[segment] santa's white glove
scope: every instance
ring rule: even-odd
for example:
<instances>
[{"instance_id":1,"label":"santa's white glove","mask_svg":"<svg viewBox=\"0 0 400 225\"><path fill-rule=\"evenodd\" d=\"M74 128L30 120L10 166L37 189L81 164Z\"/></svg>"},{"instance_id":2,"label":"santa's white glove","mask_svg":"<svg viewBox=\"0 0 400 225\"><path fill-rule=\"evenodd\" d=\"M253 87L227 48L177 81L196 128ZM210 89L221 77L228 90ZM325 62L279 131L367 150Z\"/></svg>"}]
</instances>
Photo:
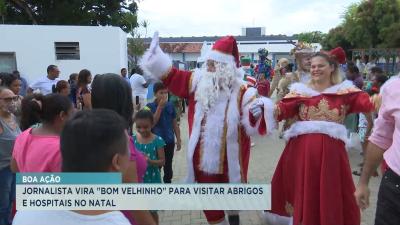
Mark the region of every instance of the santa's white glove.
<instances>
[{"instance_id":1,"label":"santa's white glove","mask_svg":"<svg viewBox=\"0 0 400 225\"><path fill-rule=\"evenodd\" d=\"M144 71L146 76L149 76L146 78L153 80L153 79L157 79L157 80L161 79L163 75L165 75L172 66L172 61L169 56L162 51L159 45L159 37L158 32L155 32L152 39L150 46L146 51L143 56L140 60L139 64L140 66Z\"/></svg>"},{"instance_id":2,"label":"santa's white glove","mask_svg":"<svg viewBox=\"0 0 400 225\"><path fill-rule=\"evenodd\" d=\"M251 105L250 110L250 112L257 121L261 116L263 111L262 112L263 105L264 107L264 102L263 104L262 100L258 99Z\"/></svg>"}]
</instances>

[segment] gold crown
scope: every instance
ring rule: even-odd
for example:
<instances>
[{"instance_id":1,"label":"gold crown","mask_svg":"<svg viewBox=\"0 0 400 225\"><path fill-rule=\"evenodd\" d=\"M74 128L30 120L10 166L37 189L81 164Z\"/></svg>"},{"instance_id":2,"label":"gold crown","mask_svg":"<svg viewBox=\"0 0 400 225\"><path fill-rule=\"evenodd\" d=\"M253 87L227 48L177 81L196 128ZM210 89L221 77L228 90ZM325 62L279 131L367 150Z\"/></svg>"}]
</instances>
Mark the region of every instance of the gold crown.
<instances>
[{"instance_id":1,"label":"gold crown","mask_svg":"<svg viewBox=\"0 0 400 225\"><path fill-rule=\"evenodd\" d=\"M299 54L304 53L313 53L315 52L315 48L311 43L303 42L298 42L295 46L291 51L291 55Z\"/></svg>"}]
</instances>

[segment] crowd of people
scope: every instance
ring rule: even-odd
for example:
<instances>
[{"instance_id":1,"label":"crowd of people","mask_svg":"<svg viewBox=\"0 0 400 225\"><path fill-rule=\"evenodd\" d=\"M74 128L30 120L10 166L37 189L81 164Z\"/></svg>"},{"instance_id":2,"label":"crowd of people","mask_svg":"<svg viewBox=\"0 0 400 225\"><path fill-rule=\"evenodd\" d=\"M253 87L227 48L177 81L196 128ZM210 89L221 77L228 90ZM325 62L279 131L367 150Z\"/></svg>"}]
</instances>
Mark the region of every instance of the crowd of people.
<instances>
[{"instance_id":1,"label":"crowd of people","mask_svg":"<svg viewBox=\"0 0 400 225\"><path fill-rule=\"evenodd\" d=\"M299 43L293 50L294 63L286 58L279 59L273 70L266 50L260 50L260 61L255 67L245 58L240 59L236 40L230 36L219 39L205 57L206 61L201 67L192 71L173 69L171 59L159 47L156 33L149 48L129 76L126 68L122 68L119 74L100 74L93 76L87 68L70 75L68 81L59 79L60 71L56 65L48 65L46 76L30 84L16 71L12 74L0 73L0 203L0 224L53 224L55 220L59 224L160 224L157 211L15 211L15 172L121 172L124 183L171 183L173 178L172 164L174 153L183 147L179 122L183 102L188 102L189 139L187 149L188 168L186 181L190 183L247 183L252 135L270 135L273 130L280 128L280 136L286 143L272 179L272 209L260 213L266 224L318 225L360 225L360 208L365 209L369 204L368 182L371 176L378 176L377 167L382 164L382 181L378 198L375 224L400 224L399 189L400 174L399 127L400 79L396 76L388 81L388 77L380 67L370 64L361 68L363 63L347 61L345 51L339 47L329 51L317 51L310 45ZM347 152L350 134L357 134L362 144L363 159L358 170L351 172ZM205 210L204 214L210 224L231 225L239 224L239 212L229 212L227 218L223 210ZM159 80L153 85L154 100L147 103L149 80ZM351 174L362 175L356 189Z\"/></svg>"},{"instance_id":2,"label":"crowd of people","mask_svg":"<svg viewBox=\"0 0 400 225\"><path fill-rule=\"evenodd\" d=\"M148 85L137 67L133 72L131 77L126 76L126 69L122 69L120 74L104 74L93 76L87 68L70 75L68 81L59 79L60 71L56 65L48 65L47 76L36 81L29 85L23 85L25 81L16 70L13 74L0 73L1 84L0 91L0 140L1 148L0 155L2 183L0 187L1 198L0 213L0 224L10 224L14 217L14 224L43 224L44 221L34 220L38 215L25 212L15 213L15 172L97 172L118 171L122 173L124 183L170 183L173 175L172 166L174 151L180 149L181 142L179 126L176 121L175 107L168 100L168 90L160 83L155 84L155 102L146 103ZM70 217L64 224L73 224L91 219L93 224L103 224L109 221L119 224L158 224L157 211L123 211L119 213L91 212L57 214L41 212L43 216L53 218L49 224L66 216ZM78 132L68 133L66 126L70 121L70 131L90 123L89 116L98 125L85 128L78 136L86 140L76 139L72 142L68 141ZM87 143L96 140L96 145L87 146ZM121 133L121 124L117 121L125 121L122 126L125 131ZM164 169L164 179L161 178L160 168ZM114 157L123 158L127 155L126 161L121 161ZM111 118L116 121L106 121ZM63 140L63 134L68 138ZM112 155L109 151L116 151ZM117 165L121 162L125 165ZM74 152L69 151L72 147Z\"/></svg>"}]
</instances>

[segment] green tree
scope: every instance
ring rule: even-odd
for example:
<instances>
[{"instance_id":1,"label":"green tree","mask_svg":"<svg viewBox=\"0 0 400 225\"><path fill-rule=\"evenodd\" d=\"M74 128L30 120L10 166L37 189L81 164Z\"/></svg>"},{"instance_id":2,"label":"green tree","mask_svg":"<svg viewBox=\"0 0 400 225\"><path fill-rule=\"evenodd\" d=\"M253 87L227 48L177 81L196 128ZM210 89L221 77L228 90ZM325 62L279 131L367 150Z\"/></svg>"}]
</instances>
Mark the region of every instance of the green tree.
<instances>
[{"instance_id":1,"label":"green tree","mask_svg":"<svg viewBox=\"0 0 400 225\"><path fill-rule=\"evenodd\" d=\"M118 26L128 33L138 26L136 17L137 5L135 1L115 0L60 0L54 1L32 0L0 0L5 2L6 13L4 17L4 23L19 24L32 24L55 25L107 25Z\"/></svg>"},{"instance_id":2,"label":"green tree","mask_svg":"<svg viewBox=\"0 0 400 225\"><path fill-rule=\"evenodd\" d=\"M340 24L341 29L338 29L343 37L338 37L351 43L351 45L361 48L365 47L370 46L372 42L370 29L372 24L369 20L372 18L365 19L359 9L360 7L360 3L354 3L348 7L343 16L344 20L341 26Z\"/></svg>"},{"instance_id":3,"label":"green tree","mask_svg":"<svg viewBox=\"0 0 400 225\"><path fill-rule=\"evenodd\" d=\"M389 48L396 47L400 47L400 37L399 33L400 23L400 1L396 0L387 0L385 1L381 0L376 2L376 6L374 11L374 15L377 19L377 26L379 31L378 36L379 42L378 47Z\"/></svg>"},{"instance_id":4,"label":"green tree","mask_svg":"<svg viewBox=\"0 0 400 225\"><path fill-rule=\"evenodd\" d=\"M400 47L400 33L398 32L400 27L400 0L365 0L361 2L352 4L348 7L343 16L343 22L337 27L330 31L322 42L324 48L327 49L339 45L346 49L346 46L353 48L389 48Z\"/></svg>"},{"instance_id":5,"label":"green tree","mask_svg":"<svg viewBox=\"0 0 400 225\"><path fill-rule=\"evenodd\" d=\"M0 11L1 23L3 23L4 25L5 21L5 17L7 9L6 6L5 0L0 0Z\"/></svg>"},{"instance_id":6,"label":"green tree","mask_svg":"<svg viewBox=\"0 0 400 225\"><path fill-rule=\"evenodd\" d=\"M331 29L325 37L321 42L321 44L325 50L329 50L339 46L346 50L347 51L353 48L354 46L345 38L344 33L344 29L342 26L338 26L338 27ZM349 54L349 52L346 53Z\"/></svg>"},{"instance_id":7,"label":"green tree","mask_svg":"<svg viewBox=\"0 0 400 225\"><path fill-rule=\"evenodd\" d=\"M294 37L300 41L310 43L319 43L324 39L326 34L325 34L320 31L314 31L310 32L303 32L299 34L295 34Z\"/></svg>"},{"instance_id":8,"label":"green tree","mask_svg":"<svg viewBox=\"0 0 400 225\"><path fill-rule=\"evenodd\" d=\"M149 25L149 22L145 20L141 22L139 26L134 29L130 32L131 37L129 38L128 39L128 54L132 57L132 61L130 67L131 68L135 67L137 65L139 57L143 55L146 49L145 42L144 44L143 38L139 30L140 27L144 28L145 30L144 38L148 37L147 36L147 29Z\"/></svg>"},{"instance_id":9,"label":"green tree","mask_svg":"<svg viewBox=\"0 0 400 225\"><path fill-rule=\"evenodd\" d=\"M363 1L357 4L352 4L345 13L343 25L345 38L358 48L394 47L398 47L398 41L393 41L393 37L398 35L396 31L397 25L400 21L400 1L396 0L371 0L369 1Z\"/></svg>"}]
</instances>

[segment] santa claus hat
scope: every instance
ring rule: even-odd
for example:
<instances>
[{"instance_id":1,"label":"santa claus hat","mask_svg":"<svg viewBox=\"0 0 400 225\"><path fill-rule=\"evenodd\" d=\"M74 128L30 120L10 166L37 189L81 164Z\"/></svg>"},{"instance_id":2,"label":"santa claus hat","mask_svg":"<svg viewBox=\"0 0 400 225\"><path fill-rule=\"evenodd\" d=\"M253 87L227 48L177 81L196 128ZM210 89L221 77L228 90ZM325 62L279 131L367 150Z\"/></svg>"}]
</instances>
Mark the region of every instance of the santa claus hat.
<instances>
[{"instance_id":1,"label":"santa claus hat","mask_svg":"<svg viewBox=\"0 0 400 225\"><path fill-rule=\"evenodd\" d=\"M227 36L219 39L215 42L212 48L209 52L207 58L207 59L214 60L218 62L227 63L232 63L236 65L236 67L239 67L239 53L236 40L233 36Z\"/></svg>"},{"instance_id":2,"label":"santa claus hat","mask_svg":"<svg viewBox=\"0 0 400 225\"><path fill-rule=\"evenodd\" d=\"M334 58L339 64L344 64L346 61L346 54L342 47L337 47L333 49L328 52L330 56Z\"/></svg>"}]
</instances>

